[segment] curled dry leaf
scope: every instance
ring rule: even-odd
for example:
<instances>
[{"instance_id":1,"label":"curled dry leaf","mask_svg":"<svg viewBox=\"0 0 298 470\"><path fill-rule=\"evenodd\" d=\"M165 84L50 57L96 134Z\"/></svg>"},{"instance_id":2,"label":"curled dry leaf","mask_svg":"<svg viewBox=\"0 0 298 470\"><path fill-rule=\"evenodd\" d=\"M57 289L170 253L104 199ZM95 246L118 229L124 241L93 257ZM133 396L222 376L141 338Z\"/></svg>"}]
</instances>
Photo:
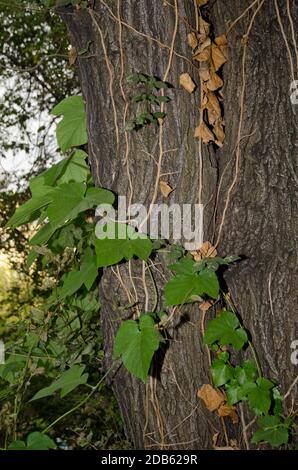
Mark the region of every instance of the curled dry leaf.
<instances>
[{"instance_id":1,"label":"curled dry leaf","mask_svg":"<svg viewBox=\"0 0 298 470\"><path fill-rule=\"evenodd\" d=\"M223 86L223 82L222 80L216 72L211 71L210 78L207 82L207 87L210 91L214 91L222 87Z\"/></svg>"},{"instance_id":2,"label":"curled dry leaf","mask_svg":"<svg viewBox=\"0 0 298 470\"><path fill-rule=\"evenodd\" d=\"M212 43L211 49L212 61L216 72L217 71L220 69L220 68L227 60L225 56L217 45L213 44Z\"/></svg>"},{"instance_id":3,"label":"curled dry leaf","mask_svg":"<svg viewBox=\"0 0 298 470\"><path fill-rule=\"evenodd\" d=\"M207 46L200 52L195 53L193 57L193 59L198 61L201 62L206 62L210 61L211 57L211 46Z\"/></svg>"},{"instance_id":4,"label":"curled dry leaf","mask_svg":"<svg viewBox=\"0 0 298 470\"><path fill-rule=\"evenodd\" d=\"M168 196L172 193L173 189L167 182L160 180L159 185L160 185L160 189L162 194L165 198L170 197Z\"/></svg>"},{"instance_id":5,"label":"curled dry leaf","mask_svg":"<svg viewBox=\"0 0 298 470\"><path fill-rule=\"evenodd\" d=\"M220 148L221 146L222 148L225 137L225 136L222 119L218 119L214 126L213 131L216 137L216 143Z\"/></svg>"},{"instance_id":6,"label":"curled dry leaf","mask_svg":"<svg viewBox=\"0 0 298 470\"><path fill-rule=\"evenodd\" d=\"M213 303L209 301L204 301L200 303L199 308L201 311L205 312L207 311L212 307Z\"/></svg>"},{"instance_id":7,"label":"curled dry leaf","mask_svg":"<svg viewBox=\"0 0 298 470\"><path fill-rule=\"evenodd\" d=\"M200 16L199 19L199 33L202 34L206 34L204 35L209 36L210 30L210 24L207 22Z\"/></svg>"},{"instance_id":8,"label":"curled dry leaf","mask_svg":"<svg viewBox=\"0 0 298 470\"><path fill-rule=\"evenodd\" d=\"M222 35L216 37L214 41L218 46L226 46L228 42L227 39L226 34L222 34Z\"/></svg>"},{"instance_id":9,"label":"curled dry leaf","mask_svg":"<svg viewBox=\"0 0 298 470\"><path fill-rule=\"evenodd\" d=\"M204 122L203 122L198 126L196 127L195 132L195 137L200 138L202 139L203 143L207 143L211 141L214 141L215 139L213 134Z\"/></svg>"},{"instance_id":10,"label":"curled dry leaf","mask_svg":"<svg viewBox=\"0 0 298 470\"><path fill-rule=\"evenodd\" d=\"M219 390L214 388L209 384L205 384L198 390L197 395L200 399L202 399L205 405L209 411L213 411L218 410L221 405L226 402L224 394Z\"/></svg>"},{"instance_id":11,"label":"curled dry leaf","mask_svg":"<svg viewBox=\"0 0 298 470\"><path fill-rule=\"evenodd\" d=\"M180 75L179 82L181 86L183 86L184 89L190 93L191 93L195 90L196 86L192 79L188 73L183 73Z\"/></svg>"},{"instance_id":12,"label":"curled dry leaf","mask_svg":"<svg viewBox=\"0 0 298 470\"><path fill-rule=\"evenodd\" d=\"M228 50L227 45L228 43L227 38L225 34L224 34L220 36L219 35L216 39L215 37L215 43L220 49L222 53L225 57L227 60L227 54Z\"/></svg>"},{"instance_id":13,"label":"curled dry leaf","mask_svg":"<svg viewBox=\"0 0 298 470\"><path fill-rule=\"evenodd\" d=\"M187 37L188 43L192 49L195 49L198 45L198 39L196 33L192 32L187 35Z\"/></svg>"},{"instance_id":14,"label":"curled dry leaf","mask_svg":"<svg viewBox=\"0 0 298 470\"><path fill-rule=\"evenodd\" d=\"M208 120L209 124L214 125L215 122L221 118L221 110L219 102L216 96L213 92L209 91L206 95L207 101L203 109L207 109L208 115Z\"/></svg>"},{"instance_id":15,"label":"curled dry leaf","mask_svg":"<svg viewBox=\"0 0 298 470\"><path fill-rule=\"evenodd\" d=\"M222 403L217 410L218 415L221 417L230 417L233 423L238 423L239 419L236 408L235 406L230 406L225 403Z\"/></svg>"},{"instance_id":16,"label":"curled dry leaf","mask_svg":"<svg viewBox=\"0 0 298 470\"><path fill-rule=\"evenodd\" d=\"M203 6L207 4L209 0L197 0L197 3L199 7Z\"/></svg>"},{"instance_id":17,"label":"curled dry leaf","mask_svg":"<svg viewBox=\"0 0 298 470\"><path fill-rule=\"evenodd\" d=\"M77 51L75 47L71 47L68 52L69 65L71 66L74 65L77 59Z\"/></svg>"},{"instance_id":18,"label":"curled dry leaf","mask_svg":"<svg viewBox=\"0 0 298 470\"><path fill-rule=\"evenodd\" d=\"M199 250L201 254L201 258L214 257L216 257L217 253L217 251L213 245L208 241L205 241L202 245Z\"/></svg>"},{"instance_id":19,"label":"curled dry leaf","mask_svg":"<svg viewBox=\"0 0 298 470\"><path fill-rule=\"evenodd\" d=\"M208 81L210 78L210 68L207 62L202 62L200 65L199 74L200 78L204 81Z\"/></svg>"}]
</instances>

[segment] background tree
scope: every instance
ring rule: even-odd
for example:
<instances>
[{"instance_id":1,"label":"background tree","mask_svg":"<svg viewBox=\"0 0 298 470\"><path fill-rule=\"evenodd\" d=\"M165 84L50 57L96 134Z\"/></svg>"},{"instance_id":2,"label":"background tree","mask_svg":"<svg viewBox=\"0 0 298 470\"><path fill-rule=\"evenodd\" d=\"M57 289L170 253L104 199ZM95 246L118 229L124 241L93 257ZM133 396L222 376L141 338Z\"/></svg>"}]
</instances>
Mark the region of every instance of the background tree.
<instances>
[{"instance_id":1,"label":"background tree","mask_svg":"<svg viewBox=\"0 0 298 470\"><path fill-rule=\"evenodd\" d=\"M170 202L204 203L205 238L215 245L220 254L240 254L244 260L223 274L230 294L253 339L262 368L266 374L280 383L282 391L286 392L298 373L290 359L290 343L297 335L296 308L297 258L295 244L297 204L296 191L297 187L296 158L297 122L288 92L291 80L295 79L297 54L295 25L298 18L298 10L295 2L257 0L253 2L230 0L226 2L200 0L193 2L183 0L163 1L123 1L95 0L85 9L81 5L61 7L59 11L69 30L72 44L78 51L91 43L91 57L87 60L78 56L77 62L79 77L87 109L90 159L95 184L108 188L134 202L148 203L165 201L159 189L160 179L165 179L174 190ZM236 437L241 446L247 445L245 426L249 418L243 413L241 426L225 425L210 414L196 398L196 391L201 384L210 382L208 356L202 342L204 318L197 308L175 309L168 347L156 358L148 385L143 385L120 367L110 380L123 414L127 434L137 448L207 448L212 446L212 436L219 430L224 437L220 443ZM107 366L111 363L113 341L121 314L120 305L135 303L142 309L152 307L156 285L159 306L162 307L161 288L168 275L165 256L160 253L152 263L150 269L154 282L142 262L122 263L117 271L105 268L100 285L102 326ZM211 39L228 33L228 60L223 71L224 89L222 106L226 127L226 137L223 147L212 144L203 147L201 140L216 140L203 134L201 128L194 139L194 131L200 122L199 109L203 89L199 61L193 61L186 35L199 30L201 14L212 26ZM127 121L136 114L137 106L131 98L138 90L125 82L125 76L138 72L156 76L174 85L168 94L172 101L166 105L166 119L157 126L145 126L137 132L127 133L124 128ZM189 73L198 86L198 90L191 95L178 85L181 73ZM293 387L284 404L285 408L297 409L297 396Z\"/></svg>"}]
</instances>

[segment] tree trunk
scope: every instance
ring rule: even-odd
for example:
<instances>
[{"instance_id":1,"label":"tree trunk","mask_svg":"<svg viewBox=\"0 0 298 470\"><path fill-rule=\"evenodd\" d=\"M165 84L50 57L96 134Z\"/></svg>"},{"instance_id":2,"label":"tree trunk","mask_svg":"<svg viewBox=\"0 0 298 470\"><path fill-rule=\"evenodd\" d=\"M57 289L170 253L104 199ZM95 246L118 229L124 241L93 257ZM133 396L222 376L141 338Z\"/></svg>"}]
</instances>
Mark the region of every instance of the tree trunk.
<instances>
[{"instance_id":1,"label":"tree trunk","mask_svg":"<svg viewBox=\"0 0 298 470\"><path fill-rule=\"evenodd\" d=\"M216 243L220 255L235 254L243 255L244 260L226 272L225 280L245 325L251 333L264 373L278 381L284 393L298 373L290 359L291 353L290 344L298 335L295 313L296 306L297 260L295 241L297 230L297 175L296 171L297 121L288 93L292 78L288 54L283 37L287 38L297 72L289 19L284 1L277 2L285 32L282 36L274 1L254 6L233 26L233 21L243 13L251 2L210 0L203 11L214 30L216 36L229 31L229 59L224 68L224 113L226 125L226 139L222 150L210 145L203 148L203 168L204 238ZM193 136L199 117L200 89L190 95L179 84L180 73L188 72L199 86L198 62L192 62L191 50L187 42L187 34L196 28L195 2L185 0L171 1L153 0L97 0L92 9L63 8L59 12L68 26L72 45L79 51L91 41L90 53L77 56L78 71L87 110L90 160L96 184L148 206L153 199L158 171L156 163L160 157L162 178L175 189L170 198L171 203L197 203L200 190L200 142ZM196 396L197 389L204 383L210 383L208 359L202 340L202 317L197 305L175 312L168 345L155 359L148 384L144 385L133 377L122 367L117 368L110 380L123 416L127 435L137 448L160 449L212 449L212 436L219 431L218 445L226 445L223 423L206 409ZM100 285L102 329L106 355L106 367L111 364L114 337L121 320L135 314L135 307L125 310L120 307L137 302L140 311L144 311L147 298L149 312L155 301L156 294L152 280L141 261L132 261L104 271ZM130 99L136 92L124 79L136 71L166 79L174 87L166 92L172 100L166 106L167 116L161 129L151 124L136 132L124 132L125 122L136 113L137 105ZM158 305L162 308L162 287L169 278L164 255L159 255L150 267L157 287ZM243 446L241 428L226 421L228 438L237 439L239 447ZM290 1L294 26L298 19L298 4ZM167 202L158 191L156 202Z\"/></svg>"}]
</instances>

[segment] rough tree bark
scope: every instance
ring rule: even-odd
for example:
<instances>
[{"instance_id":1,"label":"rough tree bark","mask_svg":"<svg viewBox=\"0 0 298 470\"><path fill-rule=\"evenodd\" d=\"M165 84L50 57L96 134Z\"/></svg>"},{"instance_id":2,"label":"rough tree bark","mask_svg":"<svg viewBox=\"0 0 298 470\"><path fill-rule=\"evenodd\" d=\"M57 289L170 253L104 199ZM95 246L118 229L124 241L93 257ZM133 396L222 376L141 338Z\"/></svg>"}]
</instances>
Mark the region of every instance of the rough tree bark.
<instances>
[{"instance_id":1,"label":"rough tree bark","mask_svg":"<svg viewBox=\"0 0 298 470\"><path fill-rule=\"evenodd\" d=\"M298 74L289 19L284 1L258 1L229 31L229 60L224 67L224 112L226 124L226 140L222 150L204 146L203 165L203 190L205 238L218 243L219 254L239 254L245 257L243 261L226 272L225 280L245 325L250 331L264 372L281 384L282 391L286 391L298 372L290 360L290 342L298 336L296 315L297 297L297 259L296 246L297 222L297 116L289 98L289 88L292 77L288 54L278 19L277 6L294 63L294 73ZM168 92L170 98L162 138L163 154L161 172L174 189L170 202L197 203L199 187L199 143L194 137L194 128L198 125L199 89L192 96L179 86L179 75L186 71L198 82L197 63L191 61L191 51L187 43L187 34L195 28L195 1L178 0L178 18L175 14L175 1L149 0L96 0L92 9L62 8L60 12L69 29L71 44L79 50L92 40L90 57L78 56L78 72L87 110L90 160L96 184L132 198L132 202L151 203L157 172L156 162L160 155L159 128L150 125L136 133L123 133L125 119L134 114L136 105L130 99L134 91L125 82L125 77L134 71L163 77L170 61L168 80L175 87ZM203 449L212 447L212 436L217 431L224 435L221 421L210 414L196 397L197 388L204 383L211 383L206 352L202 344L200 312L196 306L176 314L168 348L156 358L150 382L145 386L120 367L109 379L122 411L128 437L137 448ZM134 261L113 269L105 269L100 286L102 308L101 313L107 367L111 362L113 339L121 318L131 315L132 311L123 312L120 307L138 299L140 309L144 309L143 267L141 262ZM252 2L233 0L210 0L206 13L216 35L224 33ZM158 301L161 306L161 289L169 275L165 267L164 257L159 257L152 270L158 289ZM229 438L236 438L243 447L241 427L226 423ZM145 276L149 297L149 311L154 299L154 290L147 272ZM290 2L293 24L298 25L298 3ZM244 37L253 17L249 38ZM244 96L242 123L240 105ZM289 400L298 400L294 390ZM159 193L156 202L165 202ZM171 41L175 46L171 57ZM218 443L226 445L222 436ZM258 4L261 8L254 17Z\"/></svg>"}]
</instances>

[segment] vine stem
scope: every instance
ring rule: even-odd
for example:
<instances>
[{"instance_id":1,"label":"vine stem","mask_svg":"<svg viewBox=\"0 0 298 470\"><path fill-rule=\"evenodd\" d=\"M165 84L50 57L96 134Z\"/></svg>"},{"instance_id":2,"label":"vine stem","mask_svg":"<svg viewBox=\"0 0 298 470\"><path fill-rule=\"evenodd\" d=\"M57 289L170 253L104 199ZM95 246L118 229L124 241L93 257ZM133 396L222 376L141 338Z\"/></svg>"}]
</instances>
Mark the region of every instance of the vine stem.
<instances>
[{"instance_id":1,"label":"vine stem","mask_svg":"<svg viewBox=\"0 0 298 470\"><path fill-rule=\"evenodd\" d=\"M112 365L104 375L97 383L92 389L90 393L82 400L76 405L72 408L60 416L46 427L42 432L42 434L46 434L48 431L50 429L63 419L68 416L75 411L85 404L93 395L99 388L102 384L105 379L114 367L114 362Z\"/></svg>"}]
</instances>

